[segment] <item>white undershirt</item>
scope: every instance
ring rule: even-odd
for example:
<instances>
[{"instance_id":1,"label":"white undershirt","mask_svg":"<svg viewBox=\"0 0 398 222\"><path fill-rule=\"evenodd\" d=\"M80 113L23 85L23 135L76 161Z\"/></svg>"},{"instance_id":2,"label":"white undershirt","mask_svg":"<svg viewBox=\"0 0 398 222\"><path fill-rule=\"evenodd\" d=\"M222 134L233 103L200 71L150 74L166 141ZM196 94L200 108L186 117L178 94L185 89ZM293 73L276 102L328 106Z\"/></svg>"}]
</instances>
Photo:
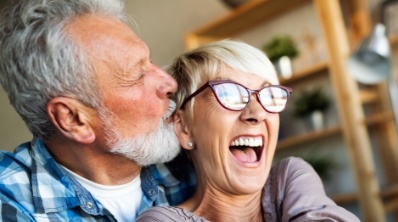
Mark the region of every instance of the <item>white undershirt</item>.
<instances>
[{"instance_id":1,"label":"white undershirt","mask_svg":"<svg viewBox=\"0 0 398 222\"><path fill-rule=\"evenodd\" d=\"M126 184L113 186L102 185L91 181L71 171L64 167L71 175L101 203L105 208L111 212L118 222L135 222L136 214L140 206L143 194L141 187L141 182L139 174L134 180Z\"/></svg>"}]
</instances>

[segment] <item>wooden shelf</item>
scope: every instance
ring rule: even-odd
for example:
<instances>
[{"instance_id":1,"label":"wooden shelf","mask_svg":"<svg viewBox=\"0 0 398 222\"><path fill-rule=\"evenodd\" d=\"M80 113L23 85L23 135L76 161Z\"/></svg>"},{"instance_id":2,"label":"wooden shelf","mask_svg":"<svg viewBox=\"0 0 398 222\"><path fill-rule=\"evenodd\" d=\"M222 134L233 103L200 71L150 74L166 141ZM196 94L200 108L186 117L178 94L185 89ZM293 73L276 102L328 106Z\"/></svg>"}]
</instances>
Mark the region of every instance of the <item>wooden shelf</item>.
<instances>
[{"instance_id":1,"label":"wooden shelf","mask_svg":"<svg viewBox=\"0 0 398 222\"><path fill-rule=\"evenodd\" d=\"M225 15L204 26L193 32L195 34L199 35L214 36L218 36L222 37L227 35L228 36L246 30L255 26L260 22L270 20L275 17L283 14L305 3L312 2L309 0L263 0L259 1L250 1L236 9Z\"/></svg>"},{"instance_id":2,"label":"wooden shelf","mask_svg":"<svg viewBox=\"0 0 398 222\"><path fill-rule=\"evenodd\" d=\"M372 104L378 102L380 98L380 96L376 90L372 89L361 89L360 92L360 97L362 104Z\"/></svg>"},{"instance_id":3,"label":"wooden shelf","mask_svg":"<svg viewBox=\"0 0 398 222\"><path fill-rule=\"evenodd\" d=\"M239 33L250 29L258 25L264 21L269 21L276 17L288 12L306 3L310 3L312 0L252 0L247 3L218 18L207 24L191 32L186 34L186 48L194 48L203 43L217 39L230 37Z\"/></svg>"},{"instance_id":4,"label":"wooden shelf","mask_svg":"<svg viewBox=\"0 0 398 222\"><path fill-rule=\"evenodd\" d=\"M340 126L336 126L319 131L315 131L305 134L294 136L288 137L278 141L277 150L284 149L300 145L325 138L335 135L339 134L343 131L342 130ZM385 111L368 116L363 122L363 124L370 126L393 120L394 116L392 112L390 111Z\"/></svg>"},{"instance_id":5,"label":"wooden shelf","mask_svg":"<svg viewBox=\"0 0 398 222\"><path fill-rule=\"evenodd\" d=\"M380 192L382 197L386 199L386 200L384 203L384 207L386 212L392 212L397 209L398 209L398 185L392 185L394 186L389 186L389 187Z\"/></svg>"},{"instance_id":6,"label":"wooden shelf","mask_svg":"<svg viewBox=\"0 0 398 222\"><path fill-rule=\"evenodd\" d=\"M381 198L385 200L383 204L386 212L392 212L397 209L398 209L398 185L391 185L382 190L379 194ZM330 198L339 205L356 203L358 200L357 194L355 193L351 193L347 194L331 195Z\"/></svg>"},{"instance_id":7,"label":"wooden shelf","mask_svg":"<svg viewBox=\"0 0 398 222\"><path fill-rule=\"evenodd\" d=\"M331 195L330 198L339 205L346 204L356 203L358 199L357 196L357 194L353 193L349 193L351 194L347 194Z\"/></svg>"},{"instance_id":8,"label":"wooden shelf","mask_svg":"<svg viewBox=\"0 0 398 222\"><path fill-rule=\"evenodd\" d=\"M398 184L393 185L387 187L387 188L380 192L381 196L384 198L386 198L392 196L398 195Z\"/></svg>"},{"instance_id":9,"label":"wooden shelf","mask_svg":"<svg viewBox=\"0 0 398 222\"><path fill-rule=\"evenodd\" d=\"M395 35L388 37L390 45L393 47L398 46L398 34L396 35Z\"/></svg>"},{"instance_id":10,"label":"wooden shelf","mask_svg":"<svg viewBox=\"0 0 398 222\"><path fill-rule=\"evenodd\" d=\"M305 134L296 136L288 137L279 141L278 142L277 148L278 150L292 147L300 145L325 138L341 133L341 129L338 125L337 127L333 127L329 128L319 131L315 131Z\"/></svg>"},{"instance_id":11,"label":"wooden shelf","mask_svg":"<svg viewBox=\"0 0 398 222\"><path fill-rule=\"evenodd\" d=\"M329 66L328 62L324 61L316 64L312 66L298 71L294 73L293 74L291 78L287 79L281 79L280 82L281 85L287 85L297 81L301 80L319 73L328 70Z\"/></svg>"},{"instance_id":12,"label":"wooden shelf","mask_svg":"<svg viewBox=\"0 0 398 222\"><path fill-rule=\"evenodd\" d=\"M370 126L382 123L389 121L393 121L394 119L394 115L392 111L383 111L385 112L381 112L374 114L373 114L367 117L366 118L364 121L365 124L369 126Z\"/></svg>"},{"instance_id":13,"label":"wooden shelf","mask_svg":"<svg viewBox=\"0 0 398 222\"><path fill-rule=\"evenodd\" d=\"M394 212L397 208L398 210L398 198L394 199L393 200L388 202L384 204L384 208L386 212Z\"/></svg>"}]
</instances>

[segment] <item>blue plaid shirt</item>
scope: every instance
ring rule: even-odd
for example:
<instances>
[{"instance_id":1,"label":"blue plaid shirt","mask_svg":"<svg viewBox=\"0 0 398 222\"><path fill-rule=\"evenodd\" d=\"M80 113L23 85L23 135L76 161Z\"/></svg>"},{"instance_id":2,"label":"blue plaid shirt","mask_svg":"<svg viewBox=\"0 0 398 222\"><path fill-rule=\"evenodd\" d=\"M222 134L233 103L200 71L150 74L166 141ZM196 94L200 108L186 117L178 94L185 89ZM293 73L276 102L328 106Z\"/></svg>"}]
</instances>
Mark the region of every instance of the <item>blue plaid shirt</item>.
<instances>
[{"instance_id":1,"label":"blue plaid shirt","mask_svg":"<svg viewBox=\"0 0 398 222\"><path fill-rule=\"evenodd\" d=\"M0 151L0 221L5 221L9 222L16 221L73 221L77 222L84 221L116 221L111 213L106 209L84 188L67 172L55 162L51 155L42 141L34 138L31 142L20 145L13 153ZM165 165L161 164L142 169L141 174L141 185L144 195L139 211L140 213L150 206L163 205L176 205L189 197L193 193L196 182L194 171L190 171L187 175L184 180L177 180Z\"/></svg>"}]
</instances>

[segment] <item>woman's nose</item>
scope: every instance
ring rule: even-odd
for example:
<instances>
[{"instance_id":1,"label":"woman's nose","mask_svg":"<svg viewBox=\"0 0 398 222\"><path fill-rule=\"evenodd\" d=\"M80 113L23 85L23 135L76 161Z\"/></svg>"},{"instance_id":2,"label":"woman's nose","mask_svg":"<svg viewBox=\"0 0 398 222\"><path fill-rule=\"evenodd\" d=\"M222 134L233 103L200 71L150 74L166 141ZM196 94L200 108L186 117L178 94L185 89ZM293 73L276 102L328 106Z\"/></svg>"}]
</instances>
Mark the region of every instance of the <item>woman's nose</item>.
<instances>
[{"instance_id":1,"label":"woman's nose","mask_svg":"<svg viewBox=\"0 0 398 222\"><path fill-rule=\"evenodd\" d=\"M270 113L265 110L262 106L259 101L256 93L252 93L250 97L250 101L246 107L242 112L241 117L242 121L244 121L251 124L258 124L266 120L266 119Z\"/></svg>"}]
</instances>

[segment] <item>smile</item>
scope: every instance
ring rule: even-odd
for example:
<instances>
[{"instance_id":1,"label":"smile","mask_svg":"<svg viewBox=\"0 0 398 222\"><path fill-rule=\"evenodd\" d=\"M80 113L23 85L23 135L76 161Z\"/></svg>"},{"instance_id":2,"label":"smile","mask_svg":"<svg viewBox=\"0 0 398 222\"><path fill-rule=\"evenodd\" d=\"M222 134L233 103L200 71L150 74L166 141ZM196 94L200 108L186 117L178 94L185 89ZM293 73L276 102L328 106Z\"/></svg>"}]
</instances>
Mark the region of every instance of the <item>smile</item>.
<instances>
[{"instance_id":1,"label":"smile","mask_svg":"<svg viewBox=\"0 0 398 222\"><path fill-rule=\"evenodd\" d=\"M252 163L257 162L260 160L262 151L263 149L263 138L261 137L238 137L231 142L230 147L230 152L234 155L237 160L243 163Z\"/></svg>"}]
</instances>

